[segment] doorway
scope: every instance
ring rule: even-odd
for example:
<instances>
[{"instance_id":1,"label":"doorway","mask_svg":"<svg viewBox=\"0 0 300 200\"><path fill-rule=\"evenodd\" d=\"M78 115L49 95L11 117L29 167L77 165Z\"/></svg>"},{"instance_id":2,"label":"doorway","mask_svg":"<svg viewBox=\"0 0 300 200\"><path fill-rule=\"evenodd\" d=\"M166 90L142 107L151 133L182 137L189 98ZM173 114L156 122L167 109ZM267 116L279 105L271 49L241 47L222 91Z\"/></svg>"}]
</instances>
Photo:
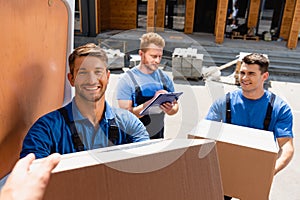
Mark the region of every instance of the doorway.
<instances>
[{"instance_id":1,"label":"doorway","mask_svg":"<svg viewBox=\"0 0 300 200\"><path fill-rule=\"evenodd\" d=\"M203 0L197 0L196 2L195 11L194 22L194 26L193 28L194 32L201 32L210 33L214 33L215 25L215 21L217 6L217 0L209 0L211 1Z\"/></svg>"},{"instance_id":2,"label":"doorway","mask_svg":"<svg viewBox=\"0 0 300 200\"><path fill-rule=\"evenodd\" d=\"M140 28L146 28L147 26L147 0L138 0L137 7L137 26L135 27Z\"/></svg>"},{"instance_id":3,"label":"doorway","mask_svg":"<svg viewBox=\"0 0 300 200\"><path fill-rule=\"evenodd\" d=\"M184 31L185 17L185 0L166 0L165 19L165 28L166 28L178 31Z\"/></svg>"},{"instance_id":4,"label":"doorway","mask_svg":"<svg viewBox=\"0 0 300 200\"><path fill-rule=\"evenodd\" d=\"M233 31L238 32L239 32L239 34L243 35L247 34L248 30L247 24L250 2L249 0L229 0L228 3L227 18L226 23L225 36L231 38Z\"/></svg>"},{"instance_id":5,"label":"doorway","mask_svg":"<svg viewBox=\"0 0 300 200\"><path fill-rule=\"evenodd\" d=\"M268 32L272 35L272 39L277 39L279 36L279 34L281 23L285 2L284 0L262 0L261 5L260 16L258 20L257 27L257 33L258 35L262 35L267 32Z\"/></svg>"}]
</instances>

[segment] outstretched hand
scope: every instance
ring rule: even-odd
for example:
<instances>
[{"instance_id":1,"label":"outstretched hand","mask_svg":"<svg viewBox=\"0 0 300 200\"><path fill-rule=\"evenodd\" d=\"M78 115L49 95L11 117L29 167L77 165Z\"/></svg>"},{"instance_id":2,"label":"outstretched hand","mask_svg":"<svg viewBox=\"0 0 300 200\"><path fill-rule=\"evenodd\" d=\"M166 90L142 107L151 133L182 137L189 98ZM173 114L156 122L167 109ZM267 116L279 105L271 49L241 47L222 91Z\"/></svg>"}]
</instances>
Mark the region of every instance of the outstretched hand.
<instances>
[{"instance_id":1,"label":"outstretched hand","mask_svg":"<svg viewBox=\"0 0 300 200\"><path fill-rule=\"evenodd\" d=\"M39 200L43 199L44 194L49 180L51 175L51 171L56 167L60 160L60 154L56 153L52 154L45 158L41 159L40 165L33 169L29 169L35 159L35 155L31 153L17 162L7 180L1 191L0 196L0 200L18 199L20 198L22 199Z\"/></svg>"}]
</instances>

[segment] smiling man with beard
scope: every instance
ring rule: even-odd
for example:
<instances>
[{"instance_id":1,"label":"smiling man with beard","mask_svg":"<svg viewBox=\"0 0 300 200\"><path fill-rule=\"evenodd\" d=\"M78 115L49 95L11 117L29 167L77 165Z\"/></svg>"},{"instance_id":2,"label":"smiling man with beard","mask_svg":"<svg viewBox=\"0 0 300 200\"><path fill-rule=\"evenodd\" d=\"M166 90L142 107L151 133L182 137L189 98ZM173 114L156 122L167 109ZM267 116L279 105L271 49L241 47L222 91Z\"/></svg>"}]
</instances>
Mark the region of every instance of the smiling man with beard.
<instances>
[{"instance_id":1,"label":"smiling man with beard","mask_svg":"<svg viewBox=\"0 0 300 200\"><path fill-rule=\"evenodd\" d=\"M281 170L285 168L291 160L294 152L293 141L293 116L290 107L281 98L270 92L264 89L264 82L269 78L268 66L269 68L269 62L268 58L261 54L254 53L243 57L242 62L239 80L241 89L228 93L222 98L214 102L209 111L206 117L207 120L219 121L247 127L270 131L274 133L274 138L278 141L279 147L279 151L275 166L274 174L277 174ZM231 199L231 197L225 197L225 199Z\"/></svg>"},{"instance_id":2,"label":"smiling man with beard","mask_svg":"<svg viewBox=\"0 0 300 200\"><path fill-rule=\"evenodd\" d=\"M109 80L110 72L107 68L107 55L100 47L90 43L75 49L69 57L69 61L70 73L68 73L68 79L70 83L75 89L75 95L71 102L63 107L47 114L38 119L29 130L24 140L21 154L21 158L30 153L34 153L37 158L45 157L55 152L63 154L104 147L142 141L149 140L149 135L143 125L138 118L128 111L117 108L112 108L105 99L105 93Z\"/></svg>"}]
</instances>

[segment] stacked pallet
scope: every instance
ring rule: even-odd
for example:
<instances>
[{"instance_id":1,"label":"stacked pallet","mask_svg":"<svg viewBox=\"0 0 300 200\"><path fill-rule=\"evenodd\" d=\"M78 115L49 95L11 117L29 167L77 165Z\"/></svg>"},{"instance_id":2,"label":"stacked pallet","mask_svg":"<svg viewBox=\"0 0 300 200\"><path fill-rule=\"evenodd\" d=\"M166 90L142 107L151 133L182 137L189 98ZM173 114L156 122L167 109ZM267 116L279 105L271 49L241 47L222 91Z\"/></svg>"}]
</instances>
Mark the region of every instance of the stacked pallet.
<instances>
[{"instance_id":1,"label":"stacked pallet","mask_svg":"<svg viewBox=\"0 0 300 200\"><path fill-rule=\"evenodd\" d=\"M125 54L120 51L120 49L104 49L105 53L106 52L108 59L108 69L122 69L124 66L124 58Z\"/></svg>"},{"instance_id":2,"label":"stacked pallet","mask_svg":"<svg viewBox=\"0 0 300 200\"><path fill-rule=\"evenodd\" d=\"M188 78L193 79L199 79L202 73L203 54L197 54L197 49L189 48L175 48L175 49L172 56L172 68L173 78L176 79Z\"/></svg>"},{"instance_id":3,"label":"stacked pallet","mask_svg":"<svg viewBox=\"0 0 300 200\"><path fill-rule=\"evenodd\" d=\"M233 30L231 37L231 39L237 39L250 40L254 40L259 41L259 37L257 36L250 36L246 34L242 35L241 36L239 32L234 32Z\"/></svg>"}]
</instances>

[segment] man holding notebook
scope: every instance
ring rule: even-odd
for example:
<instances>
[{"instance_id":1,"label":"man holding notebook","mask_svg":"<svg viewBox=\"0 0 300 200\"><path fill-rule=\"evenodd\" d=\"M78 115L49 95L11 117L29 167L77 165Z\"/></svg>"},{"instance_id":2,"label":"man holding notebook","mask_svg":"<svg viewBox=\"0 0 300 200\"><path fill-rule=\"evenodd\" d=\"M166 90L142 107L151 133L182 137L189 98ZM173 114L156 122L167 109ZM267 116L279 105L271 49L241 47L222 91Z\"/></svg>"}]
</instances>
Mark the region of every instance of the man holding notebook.
<instances>
[{"instance_id":1,"label":"man holding notebook","mask_svg":"<svg viewBox=\"0 0 300 200\"><path fill-rule=\"evenodd\" d=\"M172 102L166 102L160 105L162 112L158 114L140 115L141 111L145 108L161 93L174 92L174 86L172 81L162 70L158 69L163 53L163 49L165 45L164 39L159 35L153 32L149 32L141 36L141 38L139 54L141 58L140 64L124 73L120 79L117 88L117 96L119 107L130 111L140 119L146 127L151 139L164 138L164 114L172 115L178 113L178 104L176 100Z\"/></svg>"}]
</instances>

